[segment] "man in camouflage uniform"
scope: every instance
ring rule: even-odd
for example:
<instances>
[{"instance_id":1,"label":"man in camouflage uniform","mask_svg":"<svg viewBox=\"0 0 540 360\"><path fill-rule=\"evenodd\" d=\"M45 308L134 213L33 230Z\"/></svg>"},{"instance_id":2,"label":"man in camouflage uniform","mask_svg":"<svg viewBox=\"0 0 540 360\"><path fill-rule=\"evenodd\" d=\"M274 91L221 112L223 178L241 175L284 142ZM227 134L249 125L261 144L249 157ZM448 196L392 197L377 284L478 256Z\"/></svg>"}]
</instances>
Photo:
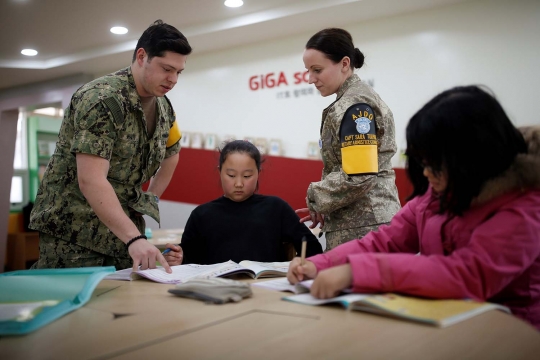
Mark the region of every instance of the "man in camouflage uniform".
<instances>
[{"instance_id":1,"label":"man in camouflage uniform","mask_svg":"<svg viewBox=\"0 0 540 360\"><path fill-rule=\"evenodd\" d=\"M154 268L157 260L171 271L158 248L143 240L145 224L142 214L146 214L159 222L158 199L167 187L176 167L180 145L180 134L172 107L165 94L175 86L191 48L186 38L175 28L158 20L143 33L137 44L131 66L95 80L77 90L65 112L55 152L51 158L40 186L32 213L30 227L40 232L40 256L33 268L53 268L114 265L118 268ZM141 186L150 179L148 192L143 192Z\"/></svg>"},{"instance_id":2,"label":"man in camouflage uniform","mask_svg":"<svg viewBox=\"0 0 540 360\"><path fill-rule=\"evenodd\" d=\"M314 84L324 97L336 93L337 99L323 111L321 129L320 147L324 166L321 181L311 183L307 191L307 209L298 209L297 213L309 211L310 215L303 218L302 222L312 220L312 228L320 222L326 238L326 251L350 240L360 238L381 225L388 223L401 207L399 201L391 159L396 152L395 129L392 112L371 86L362 81L354 72L354 68L360 68L363 64L363 54L352 43L352 39L349 33L342 29L326 29L317 33L308 41L304 55L304 62L309 73L309 82Z\"/></svg>"}]
</instances>

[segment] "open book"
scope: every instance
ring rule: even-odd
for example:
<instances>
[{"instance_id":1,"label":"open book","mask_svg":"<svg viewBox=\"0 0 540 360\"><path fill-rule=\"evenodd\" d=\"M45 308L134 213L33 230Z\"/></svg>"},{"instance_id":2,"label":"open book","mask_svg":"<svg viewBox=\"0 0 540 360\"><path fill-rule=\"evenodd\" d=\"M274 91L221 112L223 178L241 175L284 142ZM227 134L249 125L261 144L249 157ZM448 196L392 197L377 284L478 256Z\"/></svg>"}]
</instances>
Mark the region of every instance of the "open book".
<instances>
[{"instance_id":1,"label":"open book","mask_svg":"<svg viewBox=\"0 0 540 360\"><path fill-rule=\"evenodd\" d=\"M309 289L314 280L306 280L299 283L295 285L290 284L287 278L279 278L275 279L253 283L252 286L273 290L280 291L286 291L291 292L297 294L305 293L309 292Z\"/></svg>"},{"instance_id":2,"label":"open book","mask_svg":"<svg viewBox=\"0 0 540 360\"><path fill-rule=\"evenodd\" d=\"M220 277L240 274L244 274L252 278L286 276L290 262L270 262L272 263L257 262L245 260L237 263L230 260L226 262L210 265L187 264L183 265L171 266L173 272L169 274L161 266L154 269L140 270L133 272L131 268L118 271L106 277L105 280L133 280L142 278L146 278L160 283L173 284L182 283L193 278L205 278Z\"/></svg>"},{"instance_id":3,"label":"open book","mask_svg":"<svg viewBox=\"0 0 540 360\"><path fill-rule=\"evenodd\" d=\"M337 303L350 310L358 310L405 320L413 321L441 327L446 327L493 309L497 309L510 313L509 309L501 305L492 303L483 303L470 300L445 300L418 298L393 294L364 294L350 293L342 295L329 299L318 299L307 293L303 294L289 296L282 298L285 300L310 305L319 305ZM308 283L305 287L308 288L310 284Z\"/></svg>"}]
</instances>

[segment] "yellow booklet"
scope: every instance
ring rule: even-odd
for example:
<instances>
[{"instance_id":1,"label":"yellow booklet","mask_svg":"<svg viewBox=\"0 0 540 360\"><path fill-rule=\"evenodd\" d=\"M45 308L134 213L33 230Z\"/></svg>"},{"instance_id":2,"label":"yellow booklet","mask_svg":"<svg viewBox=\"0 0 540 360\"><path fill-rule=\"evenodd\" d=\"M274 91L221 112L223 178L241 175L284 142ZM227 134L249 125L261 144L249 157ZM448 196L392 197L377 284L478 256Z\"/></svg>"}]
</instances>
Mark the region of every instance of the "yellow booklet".
<instances>
[{"instance_id":1,"label":"yellow booklet","mask_svg":"<svg viewBox=\"0 0 540 360\"><path fill-rule=\"evenodd\" d=\"M509 309L501 305L492 303L483 302L477 302L470 300L445 300L418 298L393 294L358 294L352 293L343 295L329 299L316 299L308 293L284 297L283 299L294 302L311 305L319 305L337 303L348 309L368 312L400 319L418 322L441 327L446 327L493 309L501 310L510 313Z\"/></svg>"}]
</instances>

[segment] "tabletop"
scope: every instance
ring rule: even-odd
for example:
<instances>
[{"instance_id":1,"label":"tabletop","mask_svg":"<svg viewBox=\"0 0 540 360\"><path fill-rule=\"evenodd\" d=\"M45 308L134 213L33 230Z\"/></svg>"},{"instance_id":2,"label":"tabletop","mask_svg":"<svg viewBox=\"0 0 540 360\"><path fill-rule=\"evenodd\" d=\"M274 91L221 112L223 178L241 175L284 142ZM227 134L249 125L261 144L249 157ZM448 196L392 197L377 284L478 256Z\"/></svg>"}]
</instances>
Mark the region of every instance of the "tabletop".
<instances>
[{"instance_id":1,"label":"tabletop","mask_svg":"<svg viewBox=\"0 0 540 360\"><path fill-rule=\"evenodd\" d=\"M311 306L282 301L282 297L290 294L252 286L253 296L240 302L221 305L209 305L200 301L174 296L167 291L173 285L155 283L148 280L122 281L104 280L96 288L90 301L81 308L26 336L0 336L0 353L4 359L145 359L165 356L174 358L205 359L326 359L389 358L412 359L537 359L540 352L540 333L528 324L506 313L491 311L446 328L440 328L354 311L347 311L339 306Z\"/></svg>"}]
</instances>

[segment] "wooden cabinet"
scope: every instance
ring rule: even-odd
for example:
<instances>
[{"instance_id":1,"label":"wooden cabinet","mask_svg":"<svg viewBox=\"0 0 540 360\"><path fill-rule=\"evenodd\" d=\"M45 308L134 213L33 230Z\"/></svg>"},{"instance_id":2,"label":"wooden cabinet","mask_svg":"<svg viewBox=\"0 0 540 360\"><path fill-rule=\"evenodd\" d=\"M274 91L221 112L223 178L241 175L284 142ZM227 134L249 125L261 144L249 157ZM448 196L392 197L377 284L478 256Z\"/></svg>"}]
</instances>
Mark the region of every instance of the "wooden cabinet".
<instances>
[{"instance_id":1,"label":"wooden cabinet","mask_svg":"<svg viewBox=\"0 0 540 360\"><path fill-rule=\"evenodd\" d=\"M20 232L18 233L14 233L8 234L6 264L5 263L6 270L22 270L27 268L26 264L29 261L36 261L39 257L39 232Z\"/></svg>"}]
</instances>

